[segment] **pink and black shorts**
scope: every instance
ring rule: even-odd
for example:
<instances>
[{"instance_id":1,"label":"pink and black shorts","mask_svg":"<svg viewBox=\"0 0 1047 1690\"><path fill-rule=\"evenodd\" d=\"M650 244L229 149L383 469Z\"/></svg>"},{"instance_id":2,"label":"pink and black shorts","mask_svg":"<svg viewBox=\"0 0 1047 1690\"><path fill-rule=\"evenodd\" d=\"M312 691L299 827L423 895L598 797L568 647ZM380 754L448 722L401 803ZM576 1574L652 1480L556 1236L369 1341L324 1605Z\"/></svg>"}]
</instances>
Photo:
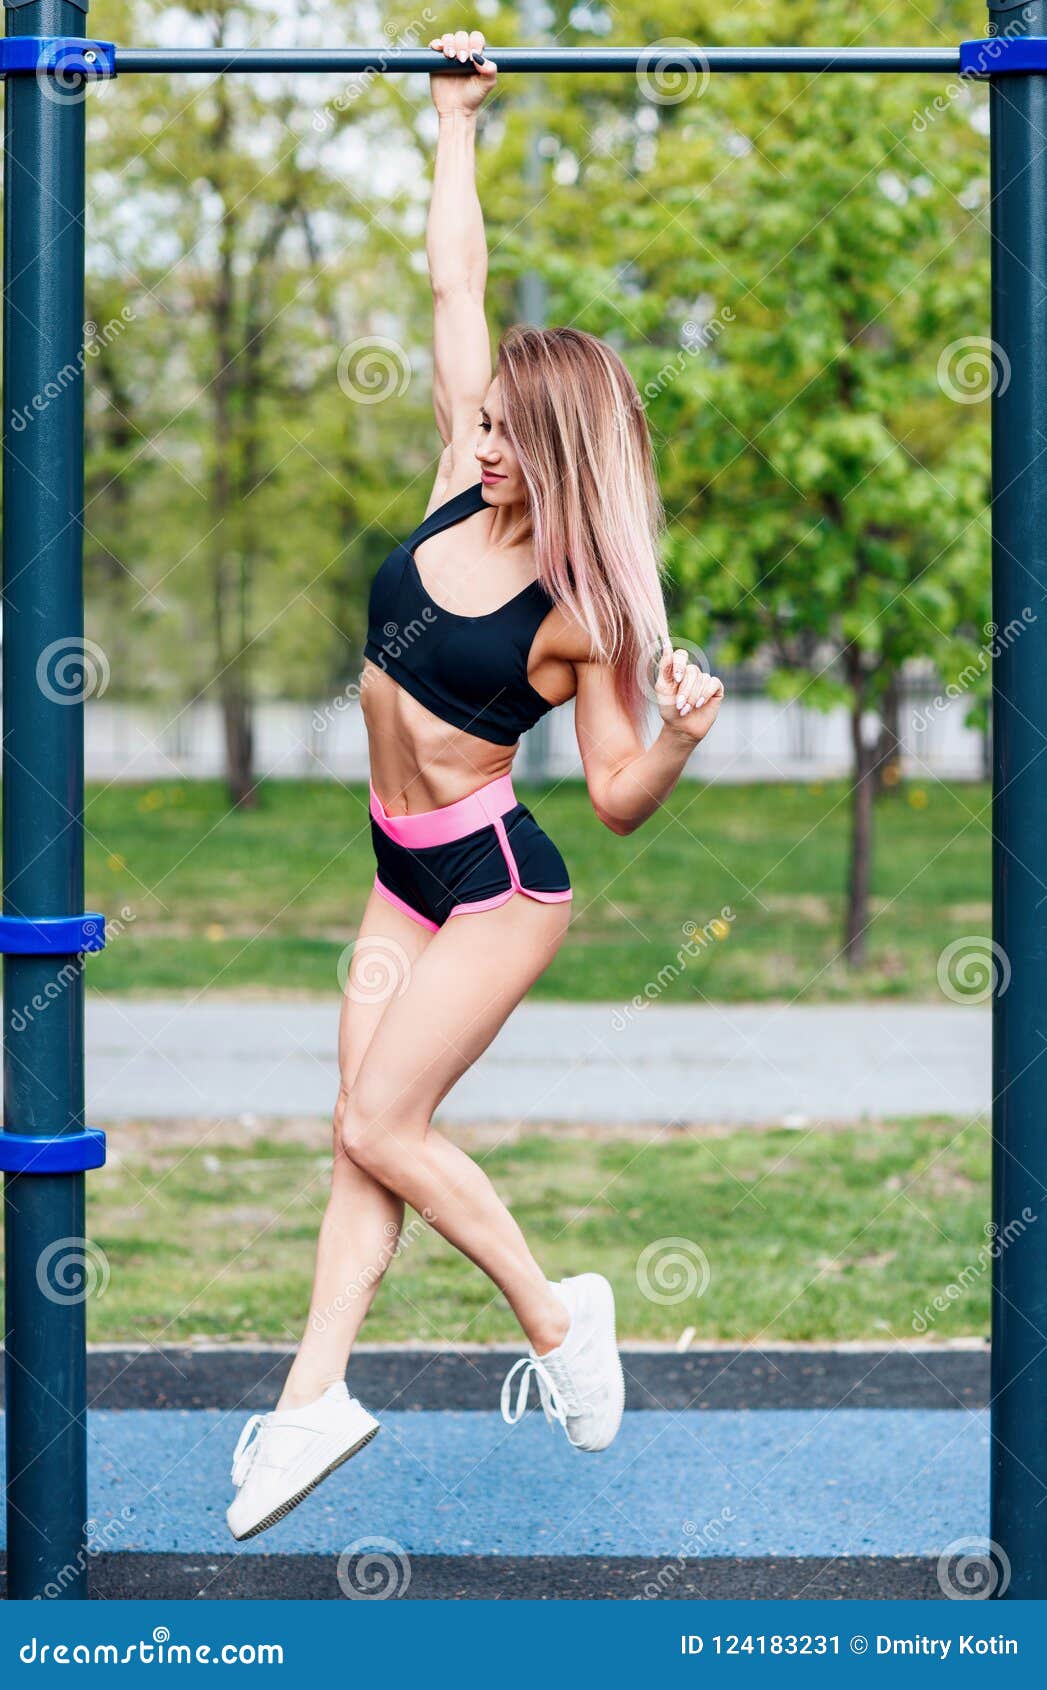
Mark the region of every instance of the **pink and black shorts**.
<instances>
[{"instance_id":1,"label":"pink and black shorts","mask_svg":"<svg viewBox=\"0 0 1047 1690\"><path fill-rule=\"evenodd\" d=\"M493 909L519 893L541 902L565 902L572 896L568 875L561 854L514 793L511 776L506 775L451 805L417 815L389 816L372 788L370 797L371 833L377 864L375 888L384 899L429 930L436 931L452 916Z\"/></svg>"}]
</instances>

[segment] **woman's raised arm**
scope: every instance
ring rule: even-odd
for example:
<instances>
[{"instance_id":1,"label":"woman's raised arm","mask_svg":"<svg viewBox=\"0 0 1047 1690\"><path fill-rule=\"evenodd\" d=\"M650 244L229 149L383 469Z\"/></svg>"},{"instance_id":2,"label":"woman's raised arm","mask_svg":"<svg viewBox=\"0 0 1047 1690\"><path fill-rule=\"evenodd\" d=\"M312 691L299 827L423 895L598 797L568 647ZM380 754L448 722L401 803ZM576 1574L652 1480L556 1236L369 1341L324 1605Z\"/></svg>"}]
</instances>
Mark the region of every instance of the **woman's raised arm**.
<instances>
[{"instance_id":1,"label":"woman's raised arm","mask_svg":"<svg viewBox=\"0 0 1047 1690\"><path fill-rule=\"evenodd\" d=\"M435 74L430 78L433 101L439 115L439 131L427 235L427 252L434 303L434 405L438 429L445 445L437 486L444 499L477 479L473 453L479 410L491 380L491 350L484 303L488 260L483 218L475 182L475 137L479 108L497 79L494 63L486 59L473 75ZM479 32L460 31L443 36L430 44L446 57L464 63L483 51L485 37Z\"/></svg>"}]
</instances>

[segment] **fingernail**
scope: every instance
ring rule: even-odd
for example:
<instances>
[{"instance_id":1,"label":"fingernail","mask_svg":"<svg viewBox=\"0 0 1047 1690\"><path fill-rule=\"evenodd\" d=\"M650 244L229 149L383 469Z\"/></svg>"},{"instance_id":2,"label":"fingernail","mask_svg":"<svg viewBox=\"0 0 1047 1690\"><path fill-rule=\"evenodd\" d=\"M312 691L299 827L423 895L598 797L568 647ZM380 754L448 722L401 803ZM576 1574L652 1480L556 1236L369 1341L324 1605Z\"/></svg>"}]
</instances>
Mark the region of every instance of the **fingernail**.
<instances>
[{"instance_id":1,"label":"fingernail","mask_svg":"<svg viewBox=\"0 0 1047 1690\"><path fill-rule=\"evenodd\" d=\"M685 704L682 710L681 714L685 716L691 711L692 707L690 704Z\"/></svg>"}]
</instances>

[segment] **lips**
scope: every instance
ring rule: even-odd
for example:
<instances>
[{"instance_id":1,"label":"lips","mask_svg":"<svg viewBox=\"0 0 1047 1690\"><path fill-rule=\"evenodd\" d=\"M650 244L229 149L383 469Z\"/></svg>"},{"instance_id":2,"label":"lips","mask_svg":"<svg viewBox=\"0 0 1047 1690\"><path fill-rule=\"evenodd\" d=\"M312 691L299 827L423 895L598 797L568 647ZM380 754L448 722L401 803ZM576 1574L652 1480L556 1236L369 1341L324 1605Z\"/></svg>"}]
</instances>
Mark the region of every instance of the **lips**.
<instances>
[{"instance_id":1,"label":"lips","mask_svg":"<svg viewBox=\"0 0 1047 1690\"><path fill-rule=\"evenodd\" d=\"M485 485L494 485L506 479L505 475L499 475L486 471L481 471L481 482Z\"/></svg>"}]
</instances>

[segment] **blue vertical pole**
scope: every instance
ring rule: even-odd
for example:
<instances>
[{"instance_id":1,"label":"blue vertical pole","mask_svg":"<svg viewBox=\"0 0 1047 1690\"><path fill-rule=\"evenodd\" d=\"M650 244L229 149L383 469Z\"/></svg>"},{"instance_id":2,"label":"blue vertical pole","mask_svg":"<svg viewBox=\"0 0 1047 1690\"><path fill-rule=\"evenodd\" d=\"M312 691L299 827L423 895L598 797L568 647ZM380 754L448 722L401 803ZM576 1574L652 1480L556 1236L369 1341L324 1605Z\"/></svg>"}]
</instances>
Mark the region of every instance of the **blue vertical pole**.
<instances>
[{"instance_id":1,"label":"blue vertical pole","mask_svg":"<svg viewBox=\"0 0 1047 1690\"><path fill-rule=\"evenodd\" d=\"M5 97L3 492L3 912L15 930L33 918L71 915L83 909L83 705L48 684L49 649L75 651L84 634L82 588L84 225L84 104L30 74L8 78ZM25 1150L15 1135L44 1139L83 1134L83 991L77 952L35 953L20 940L4 959L4 1059L5 1275L5 1340L8 1596L15 1598L86 1596L86 1387L84 1298L55 1272L57 1247L74 1258L84 1239L84 1164L62 1172L43 1150L29 1157L25 1172L13 1172ZM86 0L4 0L8 35L83 35Z\"/></svg>"},{"instance_id":2,"label":"blue vertical pole","mask_svg":"<svg viewBox=\"0 0 1047 1690\"><path fill-rule=\"evenodd\" d=\"M1047 1598L1047 1019L1047 512L1047 71L995 76L990 87L992 220L992 329L997 377L993 400L993 618L999 629L1022 628L1017 638L1003 640L994 667L993 929L1003 974L993 1005L993 1210L997 1242L992 1303L991 1537L999 1552L999 1594L1021 1598ZM990 23L999 34L1047 36L1047 0L990 0Z\"/></svg>"}]
</instances>

